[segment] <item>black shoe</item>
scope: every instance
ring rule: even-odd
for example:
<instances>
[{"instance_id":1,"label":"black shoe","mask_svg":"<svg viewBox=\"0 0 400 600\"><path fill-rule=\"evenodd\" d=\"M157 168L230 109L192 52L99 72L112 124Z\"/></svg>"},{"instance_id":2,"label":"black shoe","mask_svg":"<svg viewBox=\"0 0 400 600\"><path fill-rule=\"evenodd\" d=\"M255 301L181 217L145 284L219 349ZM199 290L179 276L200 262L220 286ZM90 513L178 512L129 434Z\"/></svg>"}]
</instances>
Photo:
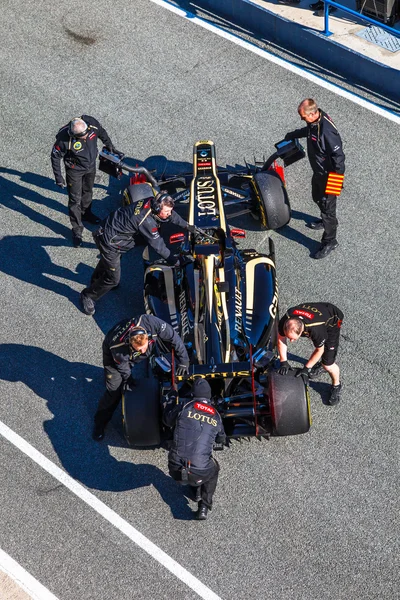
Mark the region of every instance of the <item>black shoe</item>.
<instances>
[{"instance_id":1,"label":"black shoe","mask_svg":"<svg viewBox=\"0 0 400 600\"><path fill-rule=\"evenodd\" d=\"M320 10L324 8L324 2L322 1L318 1L309 5L309 8L314 11Z\"/></svg>"},{"instance_id":2,"label":"black shoe","mask_svg":"<svg viewBox=\"0 0 400 600\"><path fill-rule=\"evenodd\" d=\"M326 244L321 245L317 252L313 255L314 260L315 259L320 259L324 258L329 255L332 251L338 247L338 243L337 241L333 241Z\"/></svg>"},{"instance_id":3,"label":"black shoe","mask_svg":"<svg viewBox=\"0 0 400 600\"><path fill-rule=\"evenodd\" d=\"M197 520L206 520L208 515L208 509L204 504L200 504L197 512L196 515Z\"/></svg>"},{"instance_id":4,"label":"black shoe","mask_svg":"<svg viewBox=\"0 0 400 600\"><path fill-rule=\"evenodd\" d=\"M76 249L77 248L81 246L83 241L81 236L78 235L74 233L72 235L73 245Z\"/></svg>"},{"instance_id":5,"label":"black shoe","mask_svg":"<svg viewBox=\"0 0 400 600\"><path fill-rule=\"evenodd\" d=\"M329 405L333 406L338 404L340 400L340 396L342 385L340 384L336 386L331 385L331 394L329 399L328 402Z\"/></svg>"},{"instance_id":6,"label":"black shoe","mask_svg":"<svg viewBox=\"0 0 400 600\"><path fill-rule=\"evenodd\" d=\"M321 218L317 220L306 224L307 227L313 230L320 230L324 229L324 226Z\"/></svg>"},{"instance_id":7,"label":"black shoe","mask_svg":"<svg viewBox=\"0 0 400 600\"><path fill-rule=\"evenodd\" d=\"M101 441L104 437L104 426L96 425L94 425L92 436L93 440L97 441Z\"/></svg>"},{"instance_id":8,"label":"black shoe","mask_svg":"<svg viewBox=\"0 0 400 600\"><path fill-rule=\"evenodd\" d=\"M314 379L318 377L322 371L323 370L322 366L321 361L317 363L311 369L309 373L309 379Z\"/></svg>"},{"instance_id":9,"label":"black shoe","mask_svg":"<svg viewBox=\"0 0 400 600\"><path fill-rule=\"evenodd\" d=\"M84 221L95 225L100 223L101 221L101 219L91 212L86 212L82 217L82 221Z\"/></svg>"},{"instance_id":10,"label":"black shoe","mask_svg":"<svg viewBox=\"0 0 400 600\"><path fill-rule=\"evenodd\" d=\"M95 312L95 304L93 300L87 296L82 292L81 291L80 298L81 308L86 315L93 316Z\"/></svg>"}]
</instances>

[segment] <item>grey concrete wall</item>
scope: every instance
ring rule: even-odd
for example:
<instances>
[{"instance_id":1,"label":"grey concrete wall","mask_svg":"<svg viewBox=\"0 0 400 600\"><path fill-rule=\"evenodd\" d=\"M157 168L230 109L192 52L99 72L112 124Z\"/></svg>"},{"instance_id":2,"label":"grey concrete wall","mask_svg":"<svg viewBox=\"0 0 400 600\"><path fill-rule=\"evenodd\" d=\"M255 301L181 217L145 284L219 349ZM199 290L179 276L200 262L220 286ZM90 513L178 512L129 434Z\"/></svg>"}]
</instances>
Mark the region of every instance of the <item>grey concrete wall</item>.
<instances>
[{"instance_id":1,"label":"grey concrete wall","mask_svg":"<svg viewBox=\"0 0 400 600\"><path fill-rule=\"evenodd\" d=\"M196 4L241 26L258 36L262 36L306 58L323 67L331 70L353 83L365 86L376 92L396 101L400 101L400 71L384 65L339 44L324 36L323 34L283 18L248 0L196 0Z\"/></svg>"}]
</instances>

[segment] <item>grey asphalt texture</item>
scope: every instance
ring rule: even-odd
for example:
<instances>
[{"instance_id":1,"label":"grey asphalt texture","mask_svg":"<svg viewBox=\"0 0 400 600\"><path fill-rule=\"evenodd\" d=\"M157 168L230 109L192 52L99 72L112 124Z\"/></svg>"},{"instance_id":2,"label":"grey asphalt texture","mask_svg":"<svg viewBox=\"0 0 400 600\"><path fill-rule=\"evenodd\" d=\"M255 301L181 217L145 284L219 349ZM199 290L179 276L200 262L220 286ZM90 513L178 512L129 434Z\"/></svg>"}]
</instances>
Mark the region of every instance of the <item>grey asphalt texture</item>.
<instances>
[{"instance_id":1,"label":"grey asphalt texture","mask_svg":"<svg viewBox=\"0 0 400 600\"><path fill-rule=\"evenodd\" d=\"M2 4L1 33L0 287L2 301L0 359L0 420L57 464L224 599L270 598L275 600L390 599L399 598L399 339L397 330L400 220L398 205L399 126L144 0L129 5L121 1L56 2L27 0L23 10L10 1ZM140 252L136 249L124 257L122 284L100 302L94 318L86 317L77 307L79 292L87 283L98 256L87 230L82 249L72 248L65 195L54 186L49 157L56 130L76 114L91 113L106 127L116 146L140 165L150 157L153 165L168 157L168 172L189 169L194 141L210 138L216 143L218 165L239 165L272 152L274 143L300 124L296 110L303 97L313 97L332 116L342 134L347 161L345 189L339 201L339 248L323 261L310 259L321 235L304 227L317 214L310 197L311 170L305 159L285 171L294 215L290 225L272 235L276 248L281 311L301 301L332 301L345 312L339 356L343 385L343 401L336 407L325 406L330 381L325 375L311 385L313 428L304 436L237 442L218 456L222 470L213 510L204 524L192 520L194 505L166 475L167 453L162 449L136 452L125 445L118 411L102 444L91 441L92 418L102 388L101 345L104 333L118 320L142 311ZM174 598L178 600L197 598L194 593L11 444L0 439L0 546L61 600ZM97 173L94 210L103 217L119 205L122 183ZM241 246L267 250L267 232L260 232L254 219L234 219L249 232ZM306 339L290 347L293 365L302 363L312 350Z\"/></svg>"}]
</instances>

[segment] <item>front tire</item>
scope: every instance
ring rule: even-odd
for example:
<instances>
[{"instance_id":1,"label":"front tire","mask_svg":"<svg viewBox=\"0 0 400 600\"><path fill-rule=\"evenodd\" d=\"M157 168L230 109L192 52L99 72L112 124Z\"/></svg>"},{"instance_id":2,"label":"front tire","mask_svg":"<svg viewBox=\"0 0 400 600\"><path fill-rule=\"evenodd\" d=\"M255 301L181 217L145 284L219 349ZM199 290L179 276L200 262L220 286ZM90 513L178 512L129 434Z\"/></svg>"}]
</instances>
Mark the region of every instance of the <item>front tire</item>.
<instances>
[{"instance_id":1,"label":"front tire","mask_svg":"<svg viewBox=\"0 0 400 600\"><path fill-rule=\"evenodd\" d=\"M301 377L295 378L295 371L291 371L286 375L280 375L276 370L269 373L269 397L270 407L273 425L273 435L282 436L296 435L306 433L310 428L311 422L308 389Z\"/></svg>"},{"instance_id":2,"label":"front tire","mask_svg":"<svg viewBox=\"0 0 400 600\"><path fill-rule=\"evenodd\" d=\"M291 209L286 189L279 175L272 170L268 171L255 173L251 181L252 185L256 212L259 217L262 228L272 230L278 229L288 224L291 217Z\"/></svg>"},{"instance_id":3,"label":"front tire","mask_svg":"<svg viewBox=\"0 0 400 600\"><path fill-rule=\"evenodd\" d=\"M158 380L150 376L150 378L136 380L136 385L132 390L124 392L122 396L122 404L123 428L125 437L129 445L135 447L141 447L156 446L160 444L161 440L160 417L160 392Z\"/></svg>"}]
</instances>

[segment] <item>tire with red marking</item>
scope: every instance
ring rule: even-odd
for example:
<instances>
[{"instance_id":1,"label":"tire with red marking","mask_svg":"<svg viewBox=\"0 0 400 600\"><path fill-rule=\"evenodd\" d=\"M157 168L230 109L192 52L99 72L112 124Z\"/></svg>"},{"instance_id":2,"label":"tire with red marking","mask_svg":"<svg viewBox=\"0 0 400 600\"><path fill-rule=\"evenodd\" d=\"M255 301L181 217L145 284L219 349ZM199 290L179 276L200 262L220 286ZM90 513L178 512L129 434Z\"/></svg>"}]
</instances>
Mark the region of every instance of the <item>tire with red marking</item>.
<instances>
[{"instance_id":1,"label":"tire with red marking","mask_svg":"<svg viewBox=\"0 0 400 600\"><path fill-rule=\"evenodd\" d=\"M291 216L291 209L286 189L283 182L277 173L272 170L269 171L259 172L255 174L251 181L252 185L255 211L259 218L263 229L274 230L281 228L289 223Z\"/></svg>"},{"instance_id":2,"label":"tire with red marking","mask_svg":"<svg viewBox=\"0 0 400 600\"><path fill-rule=\"evenodd\" d=\"M282 436L296 435L306 433L310 428L311 423L308 390L301 377L295 378L295 371L291 371L286 375L281 375L276 371L272 371L269 376L269 386L268 393L273 426L273 435Z\"/></svg>"},{"instance_id":3,"label":"tire with red marking","mask_svg":"<svg viewBox=\"0 0 400 600\"><path fill-rule=\"evenodd\" d=\"M129 391L125 391L122 397L123 428L125 437L129 445L135 447L146 447L159 445L161 440L160 413L160 391L159 382L153 377L136 380L136 386Z\"/></svg>"}]
</instances>

